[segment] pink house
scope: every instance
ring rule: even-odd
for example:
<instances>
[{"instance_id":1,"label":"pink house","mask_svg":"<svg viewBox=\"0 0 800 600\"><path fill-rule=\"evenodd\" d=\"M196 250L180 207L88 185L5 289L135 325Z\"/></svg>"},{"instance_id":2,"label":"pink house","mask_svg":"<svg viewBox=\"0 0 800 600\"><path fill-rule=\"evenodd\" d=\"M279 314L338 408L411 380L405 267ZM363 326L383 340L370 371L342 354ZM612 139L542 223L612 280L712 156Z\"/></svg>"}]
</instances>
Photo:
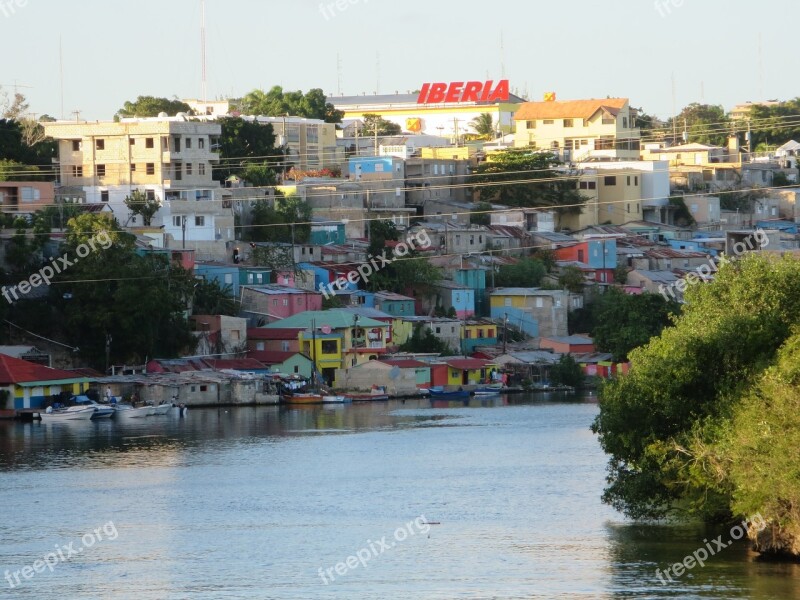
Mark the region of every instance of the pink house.
<instances>
[{"instance_id":1,"label":"pink house","mask_svg":"<svg viewBox=\"0 0 800 600\"><path fill-rule=\"evenodd\" d=\"M0 182L0 209L3 213L12 214L31 214L55 204L55 194L54 183L50 182Z\"/></svg>"},{"instance_id":2,"label":"pink house","mask_svg":"<svg viewBox=\"0 0 800 600\"><path fill-rule=\"evenodd\" d=\"M310 311L322 311L323 297L321 293L278 285L267 285L265 286L242 286L241 290L242 306L243 311L273 322L287 318L299 313Z\"/></svg>"}]
</instances>

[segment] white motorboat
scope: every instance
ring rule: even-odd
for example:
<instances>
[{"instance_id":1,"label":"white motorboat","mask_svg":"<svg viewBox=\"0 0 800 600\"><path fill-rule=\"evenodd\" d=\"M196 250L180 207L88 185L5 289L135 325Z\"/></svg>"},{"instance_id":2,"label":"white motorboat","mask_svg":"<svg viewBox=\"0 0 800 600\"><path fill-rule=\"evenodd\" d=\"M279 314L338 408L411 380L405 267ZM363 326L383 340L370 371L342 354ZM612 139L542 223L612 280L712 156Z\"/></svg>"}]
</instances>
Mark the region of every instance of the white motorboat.
<instances>
[{"instance_id":1,"label":"white motorboat","mask_svg":"<svg viewBox=\"0 0 800 600\"><path fill-rule=\"evenodd\" d=\"M92 400L85 396L79 396L72 398L76 405L66 410L74 411L80 408L94 408L96 413L92 416L94 420L103 419L109 419L113 417L115 413L115 410L113 406L100 404Z\"/></svg>"},{"instance_id":2,"label":"white motorboat","mask_svg":"<svg viewBox=\"0 0 800 600\"><path fill-rule=\"evenodd\" d=\"M151 406L151 416L162 416L169 415L173 407L172 404L162 404L158 406Z\"/></svg>"},{"instance_id":3,"label":"white motorboat","mask_svg":"<svg viewBox=\"0 0 800 600\"><path fill-rule=\"evenodd\" d=\"M51 406L44 412L40 413L43 422L49 423L60 422L83 421L87 421L91 420L95 413L95 409L91 407L72 407L72 409L60 410L54 410Z\"/></svg>"},{"instance_id":4,"label":"white motorboat","mask_svg":"<svg viewBox=\"0 0 800 600\"><path fill-rule=\"evenodd\" d=\"M117 419L127 420L130 419L144 418L150 416L153 407L147 406L136 408L130 405L122 404L117 404L115 407L115 414Z\"/></svg>"},{"instance_id":5,"label":"white motorboat","mask_svg":"<svg viewBox=\"0 0 800 600\"><path fill-rule=\"evenodd\" d=\"M322 401L323 404L343 404L349 402L348 398L344 396L323 396Z\"/></svg>"}]
</instances>

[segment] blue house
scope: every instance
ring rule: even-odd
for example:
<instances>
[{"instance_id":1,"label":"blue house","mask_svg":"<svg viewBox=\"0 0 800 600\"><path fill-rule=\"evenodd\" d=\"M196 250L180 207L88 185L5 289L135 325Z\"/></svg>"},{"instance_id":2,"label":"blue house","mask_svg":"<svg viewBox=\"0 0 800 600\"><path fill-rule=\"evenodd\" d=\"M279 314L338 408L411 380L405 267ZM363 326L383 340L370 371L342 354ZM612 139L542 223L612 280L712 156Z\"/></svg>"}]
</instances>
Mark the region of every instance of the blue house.
<instances>
[{"instance_id":1,"label":"blue house","mask_svg":"<svg viewBox=\"0 0 800 600\"><path fill-rule=\"evenodd\" d=\"M339 221L330 221L325 219L313 218L312 221L310 243L313 245L342 245L346 243L346 229L345 224Z\"/></svg>"},{"instance_id":2,"label":"blue house","mask_svg":"<svg viewBox=\"0 0 800 600\"><path fill-rule=\"evenodd\" d=\"M197 263L195 266L195 275L207 281L215 281L221 289L225 289L227 286L231 286L232 293L232 297L238 298L240 293L240 270L238 266L234 265L229 265L206 263Z\"/></svg>"},{"instance_id":3,"label":"blue house","mask_svg":"<svg viewBox=\"0 0 800 600\"><path fill-rule=\"evenodd\" d=\"M459 284L455 282L443 280L439 282L435 287L437 294L437 305L446 311L455 310L456 316L460 319L465 319L473 317L476 311L475 293L473 289Z\"/></svg>"},{"instance_id":4,"label":"blue house","mask_svg":"<svg viewBox=\"0 0 800 600\"><path fill-rule=\"evenodd\" d=\"M298 264L298 269L314 277L314 290L319 291L326 288L340 277L346 277L351 269L343 265L335 266L330 266L304 262ZM348 282L342 289L357 291L358 285Z\"/></svg>"},{"instance_id":5,"label":"blue house","mask_svg":"<svg viewBox=\"0 0 800 600\"><path fill-rule=\"evenodd\" d=\"M393 316L400 317L415 316L415 299L389 292L378 292L374 294L374 308Z\"/></svg>"}]
</instances>

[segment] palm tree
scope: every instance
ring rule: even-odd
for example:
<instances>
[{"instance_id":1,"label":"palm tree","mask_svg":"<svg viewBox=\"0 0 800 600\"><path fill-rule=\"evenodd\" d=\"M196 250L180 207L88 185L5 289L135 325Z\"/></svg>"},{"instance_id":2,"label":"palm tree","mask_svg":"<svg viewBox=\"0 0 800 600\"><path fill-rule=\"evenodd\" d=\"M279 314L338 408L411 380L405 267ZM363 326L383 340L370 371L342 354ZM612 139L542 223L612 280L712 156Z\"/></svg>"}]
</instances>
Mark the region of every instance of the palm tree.
<instances>
[{"instance_id":1,"label":"palm tree","mask_svg":"<svg viewBox=\"0 0 800 600\"><path fill-rule=\"evenodd\" d=\"M472 120L470 124L483 139L492 139L495 134L495 128L492 114L488 113L481 113L479 116Z\"/></svg>"}]
</instances>

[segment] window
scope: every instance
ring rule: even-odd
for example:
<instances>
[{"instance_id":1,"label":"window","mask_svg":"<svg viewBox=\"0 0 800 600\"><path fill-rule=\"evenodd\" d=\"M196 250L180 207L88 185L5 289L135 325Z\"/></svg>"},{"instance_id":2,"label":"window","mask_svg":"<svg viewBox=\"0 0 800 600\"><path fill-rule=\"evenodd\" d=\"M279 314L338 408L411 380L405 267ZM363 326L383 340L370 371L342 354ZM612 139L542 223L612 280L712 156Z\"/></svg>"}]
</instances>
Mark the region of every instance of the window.
<instances>
[{"instance_id":1,"label":"window","mask_svg":"<svg viewBox=\"0 0 800 600\"><path fill-rule=\"evenodd\" d=\"M201 385L200 387L200 391L203 392L207 392L208 390L208 386L206 385Z\"/></svg>"},{"instance_id":2,"label":"window","mask_svg":"<svg viewBox=\"0 0 800 600\"><path fill-rule=\"evenodd\" d=\"M206 176L206 164L204 163L199 163L198 166L198 174L202 176Z\"/></svg>"},{"instance_id":3,"label":"window","mask_svg":"<svg viewBox=\"0 0 800 600\"><path fill-rule=\"evenodd\" d=\"M273 306L276 307L279 305L279 301L276 299L274 299L273 302Z\"/></svg>"},{"instance_id":4,"label":"window","mask_svg":"<svg viewBox=\"0 0 800 600\"><path fill-rule=\"evenodd\" d=\"M508 297L507 296L504 300L504 303L506 307L511 307L512 305L512 298Z\"/></svg>"},{"instance_id":5,"label":"window","mask_svg":"<svg viewBox=\"0 0 800 600\"><path fill-rule=\"evenodd\" d=\"M590 122L589 119L584 119L583 122L583 127L585 128L590 126Z\"/></svg>"},{"instance_id":6,"label":"window","mask_svg":"<svg viewBox=\"0 0 800 600\"><path fill-rule=\"evenodd\" d=\"M596 190L596 182L594 181L581 181L579 187L580 189L585 190Z\"/></svg>"},{"instance_id":7,"label":"window","mask_svg":"<svg viewBox=\"0 0 800 600\"><path fill-rule=\"evenodd\" d=\"M542 298L536 298L536 308L543 308L544 306L544 302Z\"/></svg>"},{"instance_id":8,"label":"window","mask_svg":"<svg viewBox=\"0 0 800 600\"><path fill-rule=\"evenodd\" d=\"M487 335L489 338L493 338L495 337L495 333L494 329L488 329L487 331Z\"/></svg>"},{"instance_id":9,"label":"window","mask_svg":"<svg viewBox=\"0 0 800 600\"><path fill-rule=\"evenodd\" d=\"M283 353L284 352L289 352L290 350L290 343L287 341L283 341L281 345Z\"/></svg>"},{"instance_id":10,"label":"window","mask_svg":"<svg viewBox=\"0 0 800 600\"><path fill-rule=\"evenodd\" d=\"M617 184L617 177L615 176L608 176L604 177L604 185L607 186L616 186Z\"/></svg>"},{"instance_id":11,"label":"window","mask_svg":"<svg viewBox=\"0 0 800 600\"><path fill-rule=\"evenodd\" d=\"M204 227L205 225L205 217L203 216L195 216L195 227Z\"/></svg>"},{"instance_id":12,"label":"window","mask_svg":"<svg viewBox=\"0 0 800 600\"><path fill-rule=\"evenodd\" d=\"M479 329L478 332L478 338L480 339L484 339L484 331L483 329Z\"/></svg>"},{"instance_id":13,"label":"window","mask_svg":"<svg viewBox=\"0 0 800 600\"><path fill-rule=\"evenodd\" d=\"M108 203L110 198L109 195L109 191L105 190L104 190L102 191L101 192L101 202Z\"/></svg>"},{"instance_id":14,"label":"window","mask_svg":"<svg viewBox=\"0 0 800 600\"><path fill-rule=\"evenodd\" d=\"M265 351L266 345L265 347L265 342L261 341L260 341L256 343L256 350L259 351Z\"/></svg>"},{"instance_id":15,"label":"window","mask_svg":"<svg viewBox=\"0 0 800 600\"><path fill-rule=\"evenodd\" d=\"M300 367L297 365L295 365L294 368L294 372L295 374L299 374L300 372Z\"/></svg>"},{"instance_id":16,"label":"window","mask_svg":"<svg viewBox=\"0 0 800 600\"><path fill-rule=\"evenodd\" d=\"M623 117L623 128L628 128L628 119L627 117Z\"/></svg>"},{"instance_id":17,"label":"window","mask_svg":"<svg viewBox=\"0 0 800 600\"><path fill-rule=\"evenodd\" d=\"M96 142L96 150L100 151L105 150L105 140L103 139L97 139Z\"/></svg>"},{"instance_id":18,"label":"window","mask_svg":"<svg viewBox=\"0 0 800 600\"><path fill-rule=\"evenodd\" d=\"M233 283L233 276L231 273L227 273L224 277L224 281L225 285L232 285Z\"/></svg>"},{"instance_id":19,"label":"window","mask_svg":"<svg viewBox=\"0 0 800 600\"><path fill-rule=\"evenodd\" d=\"M205 138L202 138L202 137L198 139L198 148L201 149L205 149Z\"/></svg>"},{"instance_id":20,"label":"window","mask_svg":"<svg viewBox=\"0 0 800 600\"><path fill-rule=\"evenodd\" d=\"M135 163L133 163L130 165L130 169L131 173L135 173L137 169L137 167Z\"/></svg>"},{"instance_id":21,"label":"window","mask_svg":"<svg viewBox=\"0 0 800 600\"><path fill-rule=\"evenodd\" d=\"M149 175L155 175L155 164L153 163L147 163L146 166L146 174Z\"/></svg>"},{"instance_id":22,"label":"window","mask_svg":"<svg viewBox=\"0 0 800 600\"><path fill-rule=\"evenodd\" d=\"M81 140L73 140L72 143L72 148L73 152L80 152L82 148L82 144Z\"/></svg>"},{"instance_id":23,"label":"window","mask_svg":"<svg viewBox=\"0 0 800 600\"><path fill-rule=\"evenodd\" d=\"M537 123L535 120L530 120L532 121L527 121L526 126L527 129L536 129Z\"/></svg>"},{"instance_id":24,"label":"window","mask_svg":"<svg viewBox=\"0 0 800 600\"><path fill-rule=\"evenodd\" d=\"M155 195L155 191L151 189L147 189L146 191L145 189L145 195L147 199L147 200L152 201L156 199Z\"/></svg>"},{"instance_id":25,"label":"window","mask_svg":"<svg viewBox=\"0 0 800 600\"><path fill-rule=\"evenodd\" d=\"M631 184L631 176L627 176L627 186L630 186Z\"/></svg>"},{"instance_id":26,"label":"window","mask_svg":"<svg viewBox=\"0 0 800 600\"><path fill-rule=\"evenodd\" d=\"M131 146L135 146L135 142L136 142L135 138L129 138L129 145Z\"/></svg>"},{"instance_id":27,"label":"window","mask_svg":"<svg viewBox=\"0 0 800 600\"><path fill-rule=\"evenodd\" d=\"M547 120L543 120L543 124L546 125L552 125L554 124L554 120L552 119L545 119Z\"/></svg>"},{"instance_id":28,"label":"window","mask_svg":"<svg viewBox=\"0 0 800 600\"><path fill-rule=\"evenodd\" d=\"M635 176L634 181L634 185L637 186L639 185L639 180L638 176Z\"/></svg>"},{"instance_id":29,"label":"window","mask_svg":"<svg viewBox=\"0 0 800 600\"><path fill-rule=\"evenodd\" d=\"M105 164L97 164L96 167L96 173L98 178L102 178L106 177L106 168Z\"/></svg>"},{"instance_id":30,"label":"window","mask_svg":"<svg viewBox=\"0 0 800 600\"><path fill-rule=\"evenodd\" d=\"M630 203L627 203L626 205L626 209L627 213L631 213L631 210Z\"/></svg>"},{"instance_id":31,"label":"window","mask_svg":"<svg viewBox=\"0 0 800 600\"><path fill-rule=\"evenodd\" d=\"M334 355L338 354L338 343L334 340L323 340L321 344L322 354L325 355Z\"/></svg>"},{"instance_id":32,"label":"window","mask_svg":"<svg viewBox=\"0 0 800 600\"><path fill-rule=\"evenodd\" d=\"M21 199L23 203L30 203L34 202L39 201L41 197L40 190L36 188L30 187L22 187L20 190ZM2 194L0 194L0 198L2 198Z\"/></svg>"},{"instance_id":33,"label":"window","mask_svg":"<svg viewBox=\"0 0 800 600\"><path fill-rule=\"evenodd\" d=\"M604 115L602 119L602 124L605 125L613 125L616 123L616 119L613 116L609 115Z\"/></svg>"},{"instance_id":34,"label":"window","mask_svg":"<svg viewBox=\"0 0 800 600\"><path fill-rule=\"evenodd\" d=\"M472 337L472 331L468 329L465 332L465 339L471 339Z\"/></svg>"},{"instance_id":35,"label":"window","mask_svg":"<svg viewBox=\"0 0 800 600\"><path fill-rule=\"evenodd\" d=\"M146 138L145 143L145 147L148 149L153 149L154 147L154 138L150 137L152 138Z\"/></svg>"},{"instance_id":36,"label":"window","mask_svg":"<svg viewBox=\"0 0 800 600\"><path fill-rule=\"evenodd\" d=\"M564 119L563 122L563 127L567 128L571 128L574 126L573 121L573 119Z\"/></svg>"},{"instance_id":37,"label":"window","mask_svg":"<svg viewBox=\"0 0 800 600\"><path fill-rule=\"evenodd\" d=\"M72 166L72 176L78 178L82 178L83 176L83 167L81 166Z\"/></svg>"},{"instance_id":38,"label":"window","mask_svg":"<svg viewBox=\"0 0 800 600\"><path fill-rule=\"evenodd\" d=\"M191 163L186 163L186 175L189 176L193 175L193 164Z\"/></svg>"},{"instance_id":39,"label":"window","mask_svg":"<svg viewBox=\"0 0 800 600\"><path fill-rule=\"evenodd\" d=\"M182 228L183 217L179 216L174 216L173 219L173 226L175 227Z\"/></svg>"},{"instance_id":40,"label":"window","mask_svg":"<svg viewBox=\"0 0 800 600\"><path fill-rule=\"evenodd\" d=\"M192 147L192 139L187 137L185 140L185 148L187 149L191 149Z\"/></svg>"},{"instance_id":41,"label":"window","mask_svg":"<svg viewBox=\"0 0 800 600\"><path fill-rule=\"evenodd\" d=\"M436 327L435 330L436 334L441 334L441 327Z\"/></svg>"},{"instance_id":42,"label":"window","mask_svg":"<svg viewBox=\"0 0 800 600\"><path fill-rule=\"evenodd\" d=\"M181 152L181 137L177 136L176 135L173 139L174 147L174 151L177 153Z\"/></svg>"}]
</instances>

